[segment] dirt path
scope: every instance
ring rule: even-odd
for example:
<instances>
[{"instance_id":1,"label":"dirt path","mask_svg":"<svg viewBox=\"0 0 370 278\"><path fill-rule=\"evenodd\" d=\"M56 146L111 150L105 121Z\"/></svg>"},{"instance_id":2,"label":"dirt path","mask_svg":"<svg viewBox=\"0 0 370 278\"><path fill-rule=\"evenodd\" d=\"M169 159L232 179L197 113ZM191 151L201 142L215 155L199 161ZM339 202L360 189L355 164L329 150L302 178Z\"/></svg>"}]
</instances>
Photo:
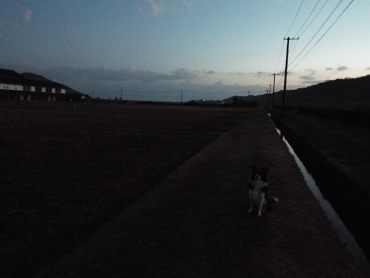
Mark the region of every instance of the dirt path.
<instances>
[{"instance_id":1,"label":"dirt path","mask_svg":"<svg viewBox=\"0 0 370 278\"><path fill-rule=\"evenodd\" d=\"M38 277L361 277L360 271L346 252L314 198L304 183L298 168L274 129L266 113L262 111L256 111L251 117L235 128L224 134L182 165L139 201L128 208L114 221L100 230L54 266L42 270ZM246 184L251 164L267 166L270 171L270 194L278 197L280 201L274 211L264 214L260 218L255 214L247 215L248 205Z\"/></svg>"}]
</instances>

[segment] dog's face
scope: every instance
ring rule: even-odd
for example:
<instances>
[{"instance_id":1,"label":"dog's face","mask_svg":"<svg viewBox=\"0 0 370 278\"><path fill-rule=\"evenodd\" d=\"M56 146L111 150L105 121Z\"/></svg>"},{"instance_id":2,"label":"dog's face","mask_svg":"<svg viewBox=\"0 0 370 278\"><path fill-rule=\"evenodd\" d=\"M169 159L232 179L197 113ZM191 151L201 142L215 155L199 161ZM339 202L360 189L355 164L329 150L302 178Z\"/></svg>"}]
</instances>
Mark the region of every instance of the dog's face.
<instances>
[{"instance_id":1,"label":"dog's face","mask_svg":"<svg viewBox=\"0 0 370 278\"><path fill-rule=\"evenodd\" d=\"M268 169L266 167L258 168L255 166L251 166L252 168L252 174L250 179L253 181L257 180L261 180L266 183L267 181L267 177Z\"/></svg>"}]
</instances>

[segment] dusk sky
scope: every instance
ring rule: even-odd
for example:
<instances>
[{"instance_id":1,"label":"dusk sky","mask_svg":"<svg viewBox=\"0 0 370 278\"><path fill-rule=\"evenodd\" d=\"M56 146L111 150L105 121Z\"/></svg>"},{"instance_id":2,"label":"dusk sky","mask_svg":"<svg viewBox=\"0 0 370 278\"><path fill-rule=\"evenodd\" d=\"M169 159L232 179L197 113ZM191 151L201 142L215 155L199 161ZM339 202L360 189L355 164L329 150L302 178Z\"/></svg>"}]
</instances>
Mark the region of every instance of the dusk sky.
<instances>
[{"instance_id":1,"label":"dusk sky","mask_svg":"<svg viewBox=\"0 0 370 278\"><path fill-rule=\"evenodd\" d=\"M272 73L276 73L276 91L282 90L287 37L300 38L290 42L288 88L305 87L325 81L340 78L353 78L370 74L370 0L163 0L120 0L98 1L76 0L2 0L0 8L0 68L10 69L20 72L34 72L94 97L113 98L121 96L126 99L179 101L181 89L185 101L196 99L222 99L236 95L245 96L266 93L273 81Z\"/></svg>"}]
</instances>

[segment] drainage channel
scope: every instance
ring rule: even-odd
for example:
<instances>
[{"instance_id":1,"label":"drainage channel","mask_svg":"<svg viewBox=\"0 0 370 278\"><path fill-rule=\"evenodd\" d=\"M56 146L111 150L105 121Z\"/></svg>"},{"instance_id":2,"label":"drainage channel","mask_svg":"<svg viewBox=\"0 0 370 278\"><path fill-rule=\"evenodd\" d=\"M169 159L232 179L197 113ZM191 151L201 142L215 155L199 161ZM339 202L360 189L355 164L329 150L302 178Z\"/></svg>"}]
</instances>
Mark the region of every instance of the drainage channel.
<instances>
[{"instance_id":1,"label":"drainage channel","mask_svg":"<svg viewBox=\"0 0 370 278\"><path fill-rule=\"evenodd\" d=\"M360 265L367 276L370 277L370 264L365 255L362 249L359 245L354 237L337 214L327 199L323 195L312 176L308 171L289 143L284 137L279 129L274 125L276 130L289 150L301 172L308 187L318 201L326 216L331 224L333 228L339 236L342 242L347 248L347 249L359 265Z\"/></svg>"}]
</instances>

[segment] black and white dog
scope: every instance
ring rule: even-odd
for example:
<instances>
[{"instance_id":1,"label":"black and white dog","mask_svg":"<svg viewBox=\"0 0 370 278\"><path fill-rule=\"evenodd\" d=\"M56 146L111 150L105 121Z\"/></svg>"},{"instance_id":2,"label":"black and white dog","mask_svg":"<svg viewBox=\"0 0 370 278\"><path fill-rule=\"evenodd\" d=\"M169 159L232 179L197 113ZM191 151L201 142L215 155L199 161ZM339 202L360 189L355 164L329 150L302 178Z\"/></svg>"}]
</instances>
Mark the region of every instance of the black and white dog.
<instances>
[{"instance_id":1,"label":"black and white dog","mask_svg":"<svg viewBox=\"0 0 370 278\"><path fill-rule=\"evenodd\" d=\"M278 198L271 198L267 196L268 186L267 181L267 177L268 169L264 167L258 169L256 166L252 166L252 174L249 181L248 186L249 197L250 203L250 207L248 213L251 213L253 210L253 205L256 204L258 205L258 216L261 216L263 209L270 208L273 203L278 202Z\"/></svg>"}]
</instances>

